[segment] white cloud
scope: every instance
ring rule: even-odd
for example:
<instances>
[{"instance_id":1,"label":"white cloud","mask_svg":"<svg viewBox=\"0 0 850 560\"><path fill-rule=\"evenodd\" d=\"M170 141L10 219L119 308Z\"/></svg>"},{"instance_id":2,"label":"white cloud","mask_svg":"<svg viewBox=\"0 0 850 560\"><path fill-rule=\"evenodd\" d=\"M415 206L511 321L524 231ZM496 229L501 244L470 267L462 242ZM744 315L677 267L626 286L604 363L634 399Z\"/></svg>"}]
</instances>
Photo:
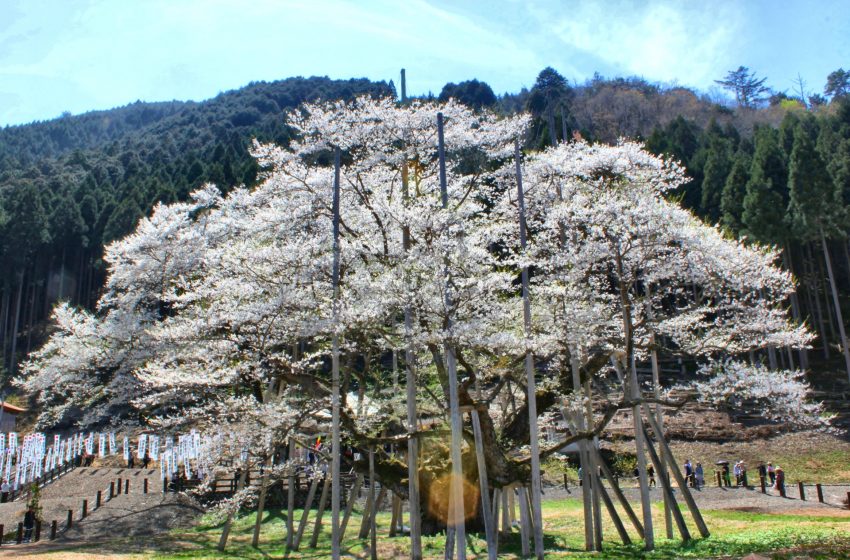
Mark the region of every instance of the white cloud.
<instances>
[{"instance_id":1,"label":"white cloud","mask_svg":"<svg viewBox=\"0 0 850 560\"><path fill-rule=\"evenodd\" d=\"M654 81L677 81L689 85L706 88L718 77L724 75L736 50L743 23L743 13L734 3L638 2L583 2L573 4L561 13L550 5L535 5L530 8L542 26L566 47L585 52L620 70L621 74L642 76Z\"/></svg>"}]
</instances>

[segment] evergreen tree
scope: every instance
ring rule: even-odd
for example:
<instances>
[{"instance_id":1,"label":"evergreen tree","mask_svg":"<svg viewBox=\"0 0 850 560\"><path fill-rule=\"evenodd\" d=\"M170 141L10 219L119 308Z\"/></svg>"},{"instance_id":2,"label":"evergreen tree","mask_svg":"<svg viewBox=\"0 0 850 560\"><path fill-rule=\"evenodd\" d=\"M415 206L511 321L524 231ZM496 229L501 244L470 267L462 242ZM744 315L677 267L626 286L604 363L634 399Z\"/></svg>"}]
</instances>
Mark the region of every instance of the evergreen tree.
<instances>
[{"instance_id":1,"label":"evergreen tree","mask_svg":"<svg viewBox=\"0 0 850 560\"><path fill-rule=\"evenodd\" d=\"M497 99L491 87L486 83L473 79L455 84L450 82L444 86L438 98L439 101L444 102L451 98L453 98L471 108L478 110L486 107L490 107L496 104Z\"/></svg>"},{"instance_id":2,"label":"evergreen tree","mask_svg":"<svg viewBox=\"0 0 850 560\"><path fill-rule=\"evenodd\" d=\"M799 122L795 128L793 148L789 162L789 177L788 181L790 193L788 212L794 235L801 240L810 241L819 239L822 231L826 236L844 235L841 227L842 205L828 171L816 147L819 130L814 117L809 116Z\"/></svg>"},{"instance_id":3,"label":"evergreen tree","mask_svg":"<svg viewBox=\"0 0 850 560\"><path fill-rule=\"evenodd\" d=\"M556 121L557 115L565 125L569 120L569 109L574 93L564 77L550 66L540 72L529 94L527 102L527 108L535 120L535 126L540 132L540 138L544 145L547 138L549 145L556 145L558 138L558 127Z\"/></svg>"},{"instance_id":4,"label":"evergreen tree","mask_svg":"<svg viewBox=\"0 0 850 560\"><path fill-rule=\"evenodd\" d=\"M708 137L708 146L702 173L703 177L701 188L701 202L700 207L703 215L712 223L718 223L722 214L721 202L726 181L732 165L731 156L731 142L722 136L722 132L718 131L711 132L711 128Z\"/></svg>"},{"instance_id":5,"label":"evergreen tree","mask_svg":"<svg viewBox=\"0 0 850 560\"><path fill-rule=\"evenodd\" d=\"M819 241L823 254L832 295L836 321L848 376L850 378L850 350L848 346L837 287L826 236L844 236L844 231L842 227L844 210L839 194L816 147L819 132L817 122L810 116L801 121L795 129L794 143L789 166L789 183L790 193L789 214L795 234L804 241Z\"/></svg>"},{"instance_id":6,"label":"evergreen tree","mask_svg":"<svg viewBox=\"0 0 850 560\"><path fill-rule=\"evenodd\" d=\"M752 160L749 179L746 185L746 193L744 198L742 219L745 233L757 241L782 245L786 238L786 229L784 225L786 203L785 164L777 139L776 131L767 127L760 127L756 130L755 141L755 149Z\"/></svg>"},{"instance_id":7,"label":"evergreen tree","mask_svg":"<svg viewBox=\"0 0 850 560\"><path fill-rule=\"evenodd\" d=\"M721 224L736 234L741 233L744 228L743 217L744 210L743 205L747 190L747 184L749 180L749 171L751 167L751 156L744 150L739 150L736 154L723 188L721 199Z\"/></svg>"},{"instance_id":8,"label":"evergreen tree","mask_svg":"<svg viewBox=\"0 0 850 560\"><path fill-rule=\"evenodd\" d=\"M106 222L103 232L103 242L108 243L123 236L132 231L139 219L144 213L134 198L130 197L125 199L115 209L111 214Z\"/></svg>"},{"instance_id":9,"label":"evergreen tree","mask_svg":"<svg viewBox=\"0 0 850 560\"><path fill-rule=\"evenodd\" d=\"M751 72L747 67L739 66L738 70L729 71L724 80L715 80L715 82L734 93L739 106L751 109L756 107L763 102L770 90L764 84L767 78L757 78L754 72Z\"/></svg>"}]
</instances>

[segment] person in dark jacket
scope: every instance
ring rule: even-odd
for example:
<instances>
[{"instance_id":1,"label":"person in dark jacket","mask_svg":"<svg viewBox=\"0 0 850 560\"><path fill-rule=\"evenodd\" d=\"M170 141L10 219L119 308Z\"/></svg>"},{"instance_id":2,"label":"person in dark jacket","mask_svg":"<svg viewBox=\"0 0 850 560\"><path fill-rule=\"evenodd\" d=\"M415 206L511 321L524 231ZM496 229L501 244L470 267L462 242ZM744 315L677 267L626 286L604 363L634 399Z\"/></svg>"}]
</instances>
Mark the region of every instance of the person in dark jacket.
<instances>
[{"instance_id":1,"label":"person in dark jacket","mask_svg":"<svg viewBox=\"0 0 850 560\"><path fill-rule=\"evenodd\" d=\"M32 533L35 526L36 519L35 512L31 506L26 510L23 521L24 533L23 542L30 542L32 537Z\"/></svg>"}]
</instances>

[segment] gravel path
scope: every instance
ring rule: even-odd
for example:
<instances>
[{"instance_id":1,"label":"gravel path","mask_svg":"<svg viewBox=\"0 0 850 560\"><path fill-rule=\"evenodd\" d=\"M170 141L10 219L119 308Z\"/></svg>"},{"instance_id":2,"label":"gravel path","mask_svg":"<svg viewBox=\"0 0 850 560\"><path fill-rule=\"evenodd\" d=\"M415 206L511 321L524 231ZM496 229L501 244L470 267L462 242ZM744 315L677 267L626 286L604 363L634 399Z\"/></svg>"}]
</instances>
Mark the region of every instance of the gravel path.
<instances>
[{"instance_id":1,"label":"gravel path","mask_svg":"<svg viewBox=\"0 0 850 560\"><path fill-rule=\"evenodd\" d=\"M712 510L732 510L771 513L781 513L804 512L810 515L850 516L850 511L842 501L846 500L850 485L823 485L824 503L818 503L815 485L808 486L804 488L806 500L800 500L797 486L788 487L785 498L780 497L777 492L768 489L766 494L762 494L759 488L750 488L734 487L728 488L704 487L700 490L690 489L699 509ZM544 499L581 498L581 487L571 486L569 492L560 486L545 488ZM637 487L630 487L622 489L630 503L639 504L640 495ZM651 488L650 493L651 501L662 501L663 497L660 488ZM679 490L674 487L674 493L678 502L685 503Z\"/></svg>"}]
</instances>

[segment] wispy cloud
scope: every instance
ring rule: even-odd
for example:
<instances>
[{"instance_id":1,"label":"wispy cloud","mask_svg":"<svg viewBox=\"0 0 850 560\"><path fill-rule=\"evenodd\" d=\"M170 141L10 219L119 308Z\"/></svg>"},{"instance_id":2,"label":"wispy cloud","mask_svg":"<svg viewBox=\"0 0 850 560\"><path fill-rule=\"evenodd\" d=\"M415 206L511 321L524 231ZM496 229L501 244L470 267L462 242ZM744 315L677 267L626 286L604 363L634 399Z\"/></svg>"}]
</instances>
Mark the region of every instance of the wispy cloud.
<instances>
[{"instance_id":1,"label":"wispy cloud","mask_svg":"<svg viewBox=\"0 0 850 560\"><path fill-rule=\"evenodd\" d=\"M124 104L135 100L202 99L255 80L273 80L295 75L328 75L335 78L395 79L401 66L407 68L412 93L439 92L445 82L476 78L486 81L499 93L531 85L542 67L553 66L571 80L581 81L598 71L606 75L640 75L652 81L676 82L703 89L741 63L784 83L799 71L810 80L822 80L830 70L847 63L846 32L850 1L837 0L817 18L800 0L790 9L778 10L770 0L693 2L670 0L504 0L403 0L315 0L147 0L139 3L120 0L1 0L0 15L0 124L52 117L67 109L75 112ZM796 48L790 50L781 30L794 28ZM794 69L781 67L791 59Z\"/></svg>"}]
</instances>

